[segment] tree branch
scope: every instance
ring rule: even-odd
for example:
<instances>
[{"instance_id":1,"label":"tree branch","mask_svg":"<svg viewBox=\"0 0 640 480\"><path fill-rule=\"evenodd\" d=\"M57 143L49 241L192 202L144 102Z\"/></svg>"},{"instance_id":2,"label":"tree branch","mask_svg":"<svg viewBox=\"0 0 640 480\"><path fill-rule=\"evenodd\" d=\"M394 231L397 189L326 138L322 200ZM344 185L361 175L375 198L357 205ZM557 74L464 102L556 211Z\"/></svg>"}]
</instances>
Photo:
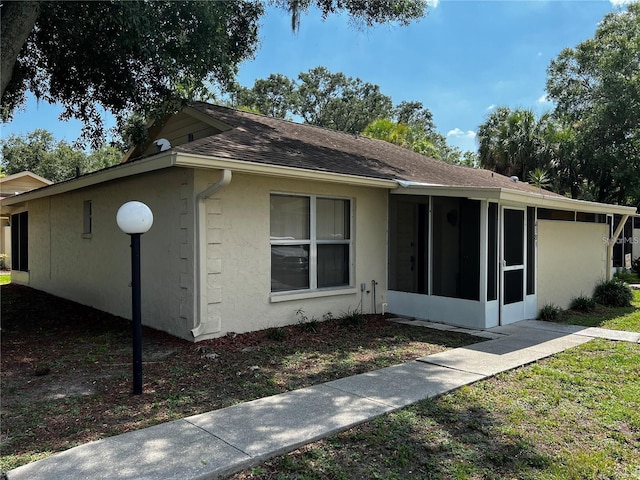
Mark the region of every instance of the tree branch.
<instances>
[{"instance_id":1,"label":"tree branch","mask_svg":"<svg viewBox=\"0 0 640 480\"><path fill-rule=\"evenodd\" d=\"M12 77L14 68L19 54L30 33L32 32L40 11L40 2L36 1L3 1L0 8L0 50L1 54L0 69L0 99L4 94L5 90Z\"/></svg>"}]
</instances>

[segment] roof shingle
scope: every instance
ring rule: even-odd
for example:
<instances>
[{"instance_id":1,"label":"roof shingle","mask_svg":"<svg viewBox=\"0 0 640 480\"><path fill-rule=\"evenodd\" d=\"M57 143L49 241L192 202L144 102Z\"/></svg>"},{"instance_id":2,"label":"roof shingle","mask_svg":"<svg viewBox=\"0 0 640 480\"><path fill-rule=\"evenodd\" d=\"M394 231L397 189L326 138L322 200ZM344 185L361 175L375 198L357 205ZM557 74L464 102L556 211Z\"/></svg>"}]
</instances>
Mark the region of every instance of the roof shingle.
<instances>
[{"instance_id":1,"label":"roof shingle","mask_svg":"<svg viewBox=\"0 0 640 480\"><path fill-rule=\"evenodd\" d=\"M508 177L486 170L448 164L384 141L251 113L199 102L191 106L197 110L235 127L227 131L175 147L175 151L228 159L380 179L399 180L447 186L490 187L539 193L540 189L521 181L515 182ZM558 195L545 190L545 195Z\"/></svg>"}]
</instances>

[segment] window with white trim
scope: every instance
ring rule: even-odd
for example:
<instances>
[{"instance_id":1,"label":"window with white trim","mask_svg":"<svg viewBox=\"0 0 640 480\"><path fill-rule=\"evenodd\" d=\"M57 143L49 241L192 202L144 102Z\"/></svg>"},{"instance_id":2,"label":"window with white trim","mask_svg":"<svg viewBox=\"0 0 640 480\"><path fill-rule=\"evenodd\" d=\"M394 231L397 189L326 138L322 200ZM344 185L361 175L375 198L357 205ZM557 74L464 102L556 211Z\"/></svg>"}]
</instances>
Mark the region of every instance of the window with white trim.
<instances>
[{"instance_id":1,"label":"window with white trim","mask_svg":"<svg viewBox=\"0 0 640 480\"><path fill-rule=\"evenodd\" d=\"M92 200L85 200L83 203L83 235L92 235Z\"/></svg>"},{"instance_id":2,"label":"window with white trim","mask_svg":"<svg viewBox=\"0 0 640 480\"><path fill-rule=\"evenodd\" d=\"M271 285L272 292L320 289L350 285L351 271L351 201L347 199L281 194L272 194L270 200Z\"/></svg>"}]
</instances>

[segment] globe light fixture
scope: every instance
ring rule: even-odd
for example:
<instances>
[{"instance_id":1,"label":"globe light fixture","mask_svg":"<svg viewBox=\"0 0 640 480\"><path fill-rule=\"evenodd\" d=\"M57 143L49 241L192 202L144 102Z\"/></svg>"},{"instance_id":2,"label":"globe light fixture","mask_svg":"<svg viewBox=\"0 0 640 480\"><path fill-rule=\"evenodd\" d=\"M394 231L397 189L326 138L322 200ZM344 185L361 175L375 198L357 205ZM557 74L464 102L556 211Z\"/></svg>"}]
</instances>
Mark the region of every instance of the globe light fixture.
<instances>
[{"instance_id":1,"label":"globe light fixture","mask_svg":"<svg viewBox=\"0 0 640 480\"><path fill-rule=\"evenodd\" d=\"M141 303L140 246L140 236L151 228L153 221L153 214L149 207L140 201L131 201L122 205L117 212L116 221L120 229L131 237L132 305L133 369L133 395L142 394L142 336Z\"/></svg>"},{"instance_id":2,"label":"globe light fixture","mask_svg":"<svg viewBox=\"0 0 640 480\"><path fill-rule=\"evenodd\" d=\"M153 223L153 214L149 207L144 203L137 201L131 201L122 205L119 209L116 216L116 221L119 227L124 233L131 234L142 234L147 232L151 227Z\"/></svg>"}]
</instances>

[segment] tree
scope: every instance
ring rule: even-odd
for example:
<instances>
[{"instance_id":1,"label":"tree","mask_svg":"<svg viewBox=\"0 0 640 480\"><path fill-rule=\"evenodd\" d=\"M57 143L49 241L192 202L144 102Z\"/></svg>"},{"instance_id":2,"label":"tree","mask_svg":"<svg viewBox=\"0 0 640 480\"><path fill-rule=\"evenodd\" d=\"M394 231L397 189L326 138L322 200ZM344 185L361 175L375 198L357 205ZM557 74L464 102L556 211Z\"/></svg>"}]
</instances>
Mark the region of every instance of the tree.
<instances>
[{"instance_id":1,"label":"tree","mask_svg":"<svg viewBox=\"0 0 640 480\"><path fill-rule=\"evenodd\" d=\"M133 111L156 117L177 109L185 99L181 96L200 92L210 83L224 90L234 77L240 62L251 57L257 48L259 19L264 12L264 2L260 0L244 1L112 1L67 2L51 1L3 1L0 8L1 94L3 120L8 120L17 106L24 102L26 91L31 91L37 98L64 105L63 119L74 117L83 121L85 138L91 138L95 146L101 139L103 128L98 105L114 114L121 126ZM323 16L346 10L354 22L367 25L395 21L405 24L425 14L427 0L384 0L373 2L362 0L268 0L272 4L290 11L297 25L301 14L313 6L319 8Z\"/></svg>"},{"instance_id":2,"label":"tree","mask_svg":"<svg viewBox=\"0 0 640 480\"><path fill-rule=\"evenodd\" d=\"M528 179L531 184L539 188L545 188L549 186L551 182L551 180L547 171L542 169L538 167L529 173Z\"/></svg>"},{"instance_id":3,"label":"tree","mask_svg":"<svg viewBox=\"0 0 640 480\"><path fill-rule=\"evenodd\" d=\"M293 112L295 103L296 87L295 83L287 77L279 73L269 75L268 79L257 79L252 88L243 87L239 85L232 89L233 103L238 106L246 108L252 111L276 118L286 118Z\"/></svg>"},{"instance_id":4,"label":"tree","mask_svg":"<svg viewBox=\"0 0 640 480\"><path fill-rule=\"evenodd\" d=\"M435 131L435 126L432 121L432 116L430 111L422 106L421 102L403 102L393 109L395 115L394 119L384 118L374 120L363 130L362 134L371 138L377 138L403 147L424 155L453 164L468 164L463 161L460 150L447 144L446 137Z\"/></svg>"},{"instance_id":5,"label":"tree","mask_svg":"<svg viewBox=\"0 0 640 480\"><path fill-rule=\"evenodd\" d=\"M573 129L575 156L579 161L576 166L585 183L582 187L581 195L601 202L630 203L640 205L640 3L630 3L626 9L607 14L599 25L593 38L580 43L574 48L564 49L550 65L548 70L547 89L549 97L556 102L556 116Z\"/></svg>"},{"instance_id":6,"label":"tree","mask_svg":"<svg viewBox=\"0 0 640 480\"><path fill-rule=\"evenodd\" d=\"M118 163L122 157L122 151L110 146L104 146L99 149L88 154L73 147L64 141L56 142L52 134L45 130L39 129L30 133L25 137L14 135L0 141L0 165L3 171L9 175L25 171L29 171L55 182L65 180L80 174L88 173Z\"/></svg>"},{"instance_id":7,"label":"tree","mask_svg":"<svg viewBox=\"0 0 640 480\"><path fill-rule=\"evenodd\" d=\"M553 151L548 142L548 138L554 131L555 125L548 112L537 119L531 109L511 109L507 107L499 107L488 115L487 119L478 127L478 138L479 146L478 155L481 167L490 169L507 176L517 176L522 179L527 179L530 172L537 168L548 169L554 164Z\"/></svg>"},{"instance_id":8,"label":"tree","mask_svg":"<svg viewBox=\"0 0 640 480\"><path fill-rule=\"evenodd\" d=\"M299 74L297 80L292 80L281 74L272 74L266 79L259 79L255 81L253 88L234 86L231 96L231 104L236 108L241 108L278 118L301 117L305 123L350 133L360 133L372 120L389 116L392 110L391 98L381 93L379 86L348 77L342 73L332 73L327 68L320 66Z\"/></svg>"},{"instance_id":9,"label":"tree","mask_svg":"<svg viewBox=\"0 0 640 480\"><path fill-rule=\"evenodd\" d=\"M316 67L305 73L300 73L298 77L300 83L297 90L295 112L307 123L350 133L360 133L371 121L388 116L392 108L391 98L381 93L379 86L364 82L358 78L347 77L342 73L333 74L324 67Z\"/></svg>"},{"instance_id":10,"label":"tree","mask_svg":"<svg viewBox=\"0 0 640 480\"><path fill-rule=\"evenodd\" d=\"M366 0L272 0L272 3L282 8L289 10L292 16L292 28L295 32L299 27L301 14L312 6L319 8L324 19L330 14L343 10L347 10L352 22L356 25L372 26L378 23L386 23L396 21L403 25L407 25L414 19L422 17L429 3L427 0L378 0L374 1Z\"/></svg>"}]
</instances>

